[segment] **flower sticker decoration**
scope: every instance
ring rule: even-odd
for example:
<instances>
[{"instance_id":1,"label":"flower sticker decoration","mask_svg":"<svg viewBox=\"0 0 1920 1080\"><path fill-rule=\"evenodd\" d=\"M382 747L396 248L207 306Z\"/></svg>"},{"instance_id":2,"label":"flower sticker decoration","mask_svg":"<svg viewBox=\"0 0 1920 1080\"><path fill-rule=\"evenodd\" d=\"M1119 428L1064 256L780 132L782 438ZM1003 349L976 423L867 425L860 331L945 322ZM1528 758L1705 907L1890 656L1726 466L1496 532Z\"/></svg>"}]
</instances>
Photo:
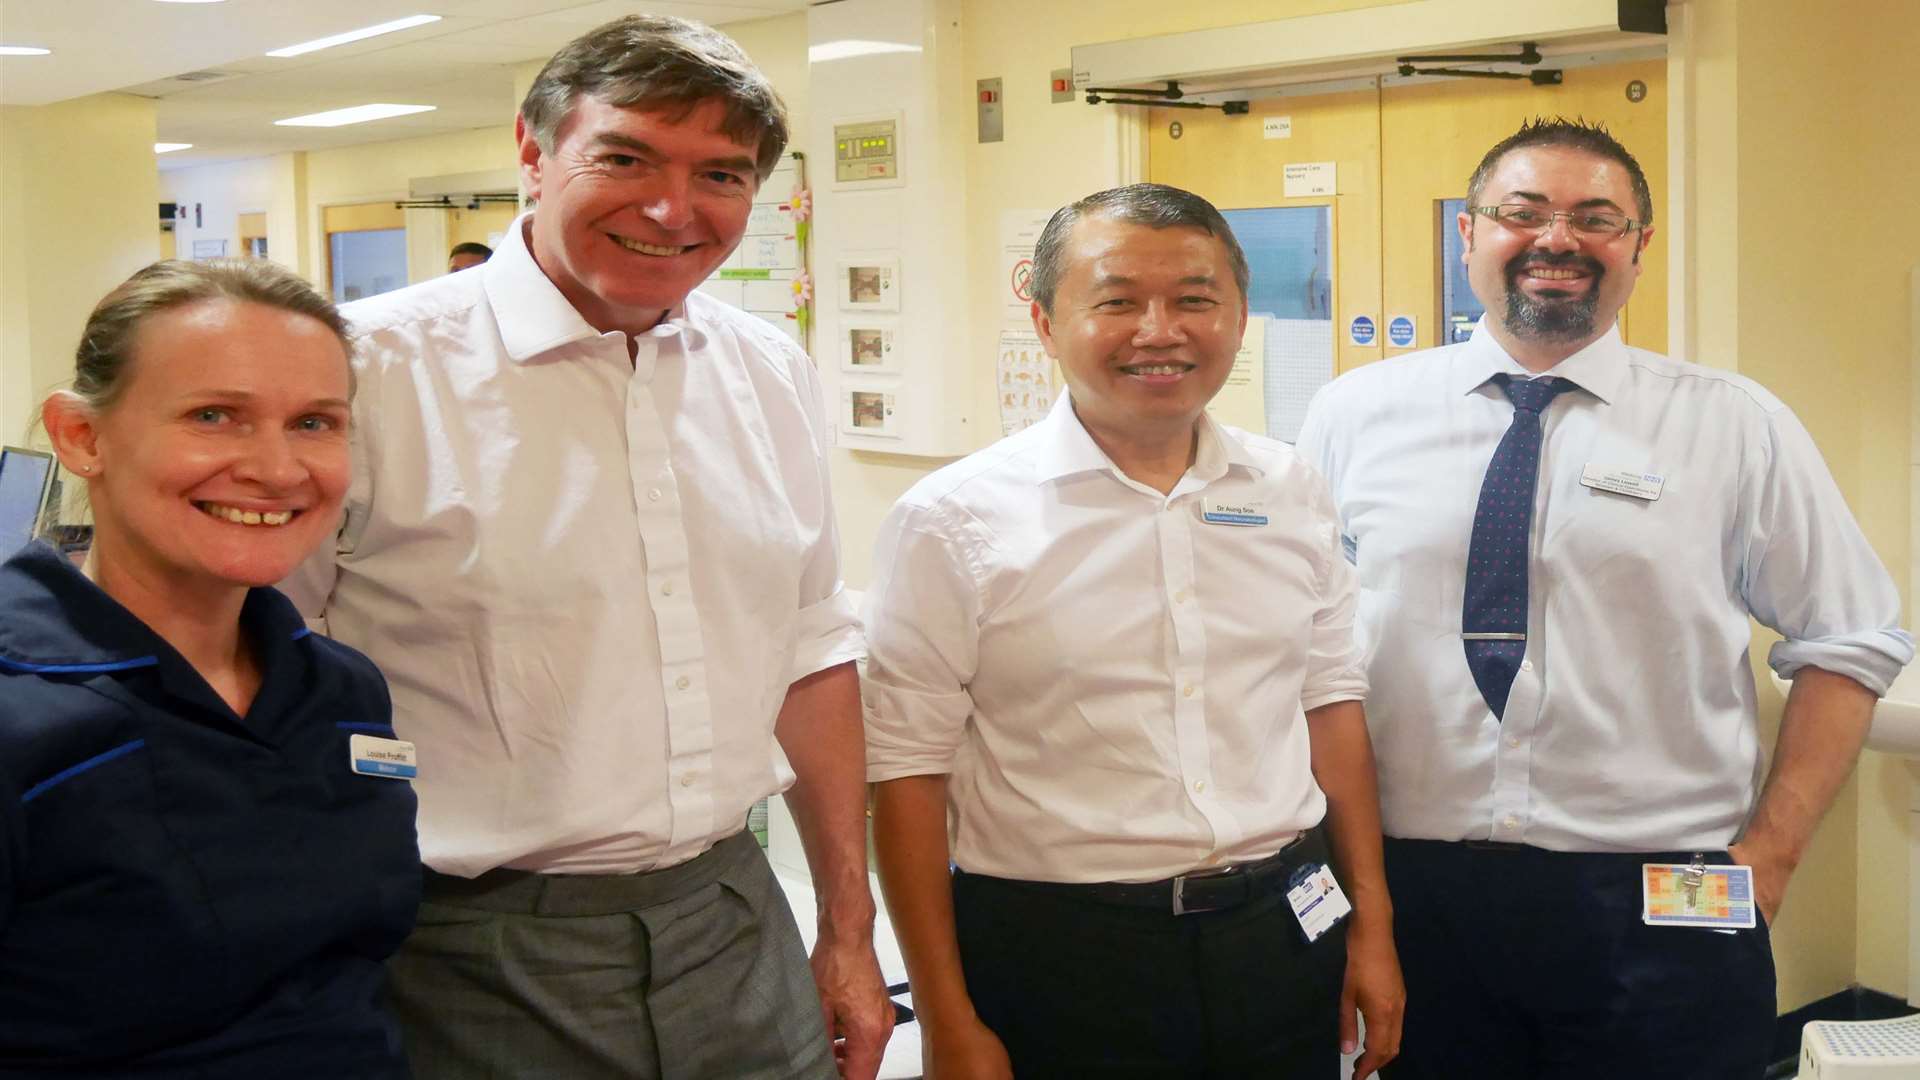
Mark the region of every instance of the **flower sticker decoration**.
<instances>
[{"instance_id":1,"label":"flower sticker decoration","mask_svg":"<svg viewBox=\"0 0 1920 1080\"><path fill-rule=\"evenodd\" d=\"M789 282L793 297L794 309L788 317L796 319L802 335L806 334L810 319L813 285L810 274L806 270L802 270Z\"/></svg>"},{"instance_id":2,"label":"flower sticker decoration","mask_svg":"<svg viewBox=\"0 0 1920 1080\"><path fill-rule=\"evenodd\" d=\"M812 201L810 189L797 187L783 208L792 215L796 240L804 247L807 243L810 227L809 223L812 209Z\"/></svg>"}]
</instances>

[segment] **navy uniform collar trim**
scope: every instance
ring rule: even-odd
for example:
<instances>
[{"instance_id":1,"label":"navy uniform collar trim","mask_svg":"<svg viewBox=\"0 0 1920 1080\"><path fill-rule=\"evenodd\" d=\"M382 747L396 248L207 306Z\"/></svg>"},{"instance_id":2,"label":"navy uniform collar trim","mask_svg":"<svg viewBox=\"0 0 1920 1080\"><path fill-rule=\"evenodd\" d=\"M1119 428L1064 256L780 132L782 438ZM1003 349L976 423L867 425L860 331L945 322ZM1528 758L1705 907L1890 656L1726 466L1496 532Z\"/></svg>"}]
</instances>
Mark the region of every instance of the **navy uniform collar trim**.
<instances>
[{"instance_id":1,"label":"navy uniform collar trim","mask_svg":"<svg viewBox=\"0 0 1920 1080\"><path fill-rule=\"evenodd\" d=\"M67 558L44 543L33 541L0 566L0 654L0 670L53 674L80 674L128 670L157 666L162 655L173 655L171 646L80 572ZM309 632L290 601L273 589L251 588L242 611L242 627L264 642L299 640Z\"/></svg>"}]
</instances>

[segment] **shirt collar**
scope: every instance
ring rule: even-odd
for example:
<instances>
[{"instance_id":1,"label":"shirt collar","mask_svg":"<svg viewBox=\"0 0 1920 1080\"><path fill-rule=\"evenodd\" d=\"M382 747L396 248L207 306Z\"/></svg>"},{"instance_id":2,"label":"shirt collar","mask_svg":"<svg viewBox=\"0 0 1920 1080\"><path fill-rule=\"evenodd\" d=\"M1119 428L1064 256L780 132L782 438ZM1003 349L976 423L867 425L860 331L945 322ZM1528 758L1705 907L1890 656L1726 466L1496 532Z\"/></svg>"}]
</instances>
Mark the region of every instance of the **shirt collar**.
<instances>
[{"instance_id":1,"label":"shirt collar","mask_svg":"<svg viewBox=\"0 0 1920 1080\"><path fill-rule=\"evenodd\" d=\"M1618 393L1629 359L1616 322L1602 336L1546 371L1537 374L1565 378L1604 403L1611 403ZM1502 372L1525 378L1535 377L1503 349L1487 327L1487 316L1483 315L1466 346L1457 353L1449 388L1456 396L1471 393L1483 385L1494 375Z\"/></svg>"},{"instance_id":2,"label":"shirt collar","mask_svg":"<svg viewBox=\"0 0 1920 1080\"><path fill-rule=\"evenodd\" d=\"M583 340L607 336L590 325L555 286L534 259L527 243L535 210L530 209L514 220L494 255L473 271L483 274L482 282L509 359L522 364L554 349ZM700 347L706 337L697 320L689 317L685 298L643 336L656 337L687 332L691 349Z\"/></svg>"},{"instance_id":3,"label":"shirt collar","mask_svg":"<svg viewBox=\"0 0 1920 1080\"><path fill-rule=\"evenodd\" d=\"M68 558L43 542L29 543L0 567L0 669L64 673L102 672L155 666L161 656L173 656L171 648L140 620L91 581ZM290 601L271 587L249 589L241 622L254 641L266 643L269 653L307 635L307 628Z\"/></svg>"},{"instance_id":4,"label":"shirt collar","mask_svg":"<svg viewBox=\"0 0 1920 1080\"><path fill-rule=\"evenodd\" d=\"M1121 471L1091 437L1072 408L1070 394L1062 392L1046 416L1037 426L1039 443L1034 456L1036 481L1045 483L1082 472L1107 470L1121 476ZM1260 474L1264 471L1238 438L1203 412L1200 419L1194 461L1188 472L1203 483L1221 479L1231 466L1241 466Z\"/></svg>"}]
</instances>

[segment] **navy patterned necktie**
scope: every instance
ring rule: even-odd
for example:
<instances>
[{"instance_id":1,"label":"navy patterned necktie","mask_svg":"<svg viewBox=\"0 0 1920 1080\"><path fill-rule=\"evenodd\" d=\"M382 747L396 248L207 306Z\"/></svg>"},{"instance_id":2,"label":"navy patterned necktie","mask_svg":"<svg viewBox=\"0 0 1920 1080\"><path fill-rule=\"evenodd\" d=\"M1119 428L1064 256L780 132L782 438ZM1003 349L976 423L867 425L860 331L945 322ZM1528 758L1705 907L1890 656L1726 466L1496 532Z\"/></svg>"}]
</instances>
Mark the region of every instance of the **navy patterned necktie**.
<instances>
[{"instance_id":1,"label":"navy patterned necktie","mask_svg":"<svg viewBox=\"0 0 1920 1080\"><path fill-rule=\"evenodd\" d=\"M1465 580L1462 630L1467 664L1482 695L1495 717L1503 717L1512 683L1527 647L1530 534L1542 435L1540 417L1559 393L1574 388L1571 382L1556 378L1515 379L1504 373L1492 376L1514 405L1513 421L1493 454L1484 479L1473 524Z\"/></svg>"}]
</instances>

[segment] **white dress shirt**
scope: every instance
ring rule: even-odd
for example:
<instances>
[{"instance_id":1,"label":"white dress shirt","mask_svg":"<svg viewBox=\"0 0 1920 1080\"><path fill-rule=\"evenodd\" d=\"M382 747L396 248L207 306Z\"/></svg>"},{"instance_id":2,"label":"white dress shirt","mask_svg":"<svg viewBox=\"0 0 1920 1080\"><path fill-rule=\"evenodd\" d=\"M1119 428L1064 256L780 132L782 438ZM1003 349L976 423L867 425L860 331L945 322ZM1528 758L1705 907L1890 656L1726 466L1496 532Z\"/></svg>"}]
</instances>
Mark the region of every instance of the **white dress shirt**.
<instances>
[{"instance_id":1,"label":"white dress shirt","mask_svg":"<svg viewBox=\"0 0 1920 1080\"><path fill-rule=\"evenodd\" d=\"M1310 407L1298 448L1328 476L1360 583L1359 617L1372 689L1368 707L1388 836L1445 840L1488 839L1566 851L1655 851L1723 848L1736 836L1756 802L1762 759L1751 668L1749 615L1783 635L1769 661L1784 676L1812 663L1882 692L1914 653L1893 584L1851 516L1807 431L1779 400L1749 379L1624 346L1616 329L1548 372L1577 383L1546 411L1531 540L1527 649L1501 722L1487 709L1466 665L1461 637L1464 570L1481 480L1514 410L1490 377L1499 371L1526 376L1482 324L1469 341L1366 365L1325 386ZM1588 468L1656 476L1657 499L1616 494L1581 484Z\"/></svg>"},{"instance_id":2,"label":"white dress shirt","mask_svg":"<svg viewBox=\"0 0 1920 1080\"><path fill-rule=\"evenodd\" d=\"M898 502L882 527L868 602L869 656L866 689L869 781L949 773L951 851L961 869L999 877L1062 882L1152 881L1204 866L1269 856L1324 816L1325 798L1311 775L1304 709L1365 696L1366 684L1352 637L1353 575L1339 553L1331 503L1318 476L1278 442L1203 421L1194 463L1168 495L1128 479L1092 441L1063 395L1043 422L923 479ZM1267 520L1261 525L1210 524L1202 514L1229 506Z\"/></svg>"},{"instance_id":3,"label":"white dress shirt","mask_svg":"<svg viewBox=\"0 0 1920 1080\"><path fill-rule=\"evenodd\" d=\"M593 330L553 286L526 251L523 216L486 265L347 306L356 343L354 474L337 551L322 551L287 586L298 605L336 638L367 653L390 679L398 736L418 744L422 857L437 871L471 877L497 866L570 873L620 873L677 864L741 829L750 806L794 779L772 728L791 682L863 654L856 613L843 593L824 451L827 420L810 360L774 328L697 292L652 330L637 336Z\"/></svg>"}]
</instances>

